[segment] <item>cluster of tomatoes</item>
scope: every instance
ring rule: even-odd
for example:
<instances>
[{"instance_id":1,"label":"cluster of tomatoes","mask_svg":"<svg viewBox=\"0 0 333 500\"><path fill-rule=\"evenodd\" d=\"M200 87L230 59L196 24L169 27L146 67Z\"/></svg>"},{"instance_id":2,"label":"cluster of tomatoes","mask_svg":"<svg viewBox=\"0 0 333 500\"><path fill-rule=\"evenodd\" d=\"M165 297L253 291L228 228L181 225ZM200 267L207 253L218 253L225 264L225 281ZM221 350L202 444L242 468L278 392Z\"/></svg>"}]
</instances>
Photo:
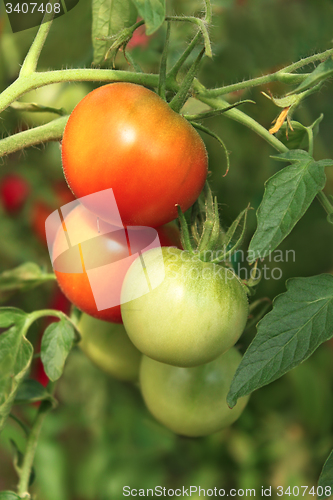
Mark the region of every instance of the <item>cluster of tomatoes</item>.
<instances>
[{"instance_id":1,"label":"cluster of tomatoes","mask_svg":"<svg viewBox=\"0 0 333 500\"><path fill-rule=\"evenodd\" d=\"M248 400L242 397L234 409L227 407L226 396L232 379L241 358L234 345L244 330L248 314L248 303L245 289L233 271L218 264L202 261L181 248L178 226L173 222L177 215L177 205L184 212L194 204L203 188L207 175L207 155L203 141L191 125L155 93L141 86L127 83L113 83L99 88L88 94L76 107L70 116L65 129L62 144L62 158L64 174L73 194L81 201L64 218L53 244L54 269L59 285L69 300L83 311L79 326L82 336L81 347L94 362L107 372L123 380L138 381L147 407L158 420L178 434L198 437L218 431L238 418ZM154 239L147 228L155 228L160 240ZM73 244L67 251L63 250L69 241ZM115 212L113 200L118 204Z\"/></svg>"}]
</instances>

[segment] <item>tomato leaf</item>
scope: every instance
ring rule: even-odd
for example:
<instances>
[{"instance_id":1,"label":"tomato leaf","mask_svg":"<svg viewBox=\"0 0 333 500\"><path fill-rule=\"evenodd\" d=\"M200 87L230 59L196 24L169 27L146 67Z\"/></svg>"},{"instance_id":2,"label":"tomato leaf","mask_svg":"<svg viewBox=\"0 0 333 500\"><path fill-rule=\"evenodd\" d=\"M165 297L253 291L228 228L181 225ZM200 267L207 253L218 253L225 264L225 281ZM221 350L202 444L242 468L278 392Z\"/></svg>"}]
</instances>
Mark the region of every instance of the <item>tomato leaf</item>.
<instances>
[{"instance_id":1,"label":"tomato leaf","mask_svg":"<svg viewBox=\"0 0 333 500\"><path fill-rule=\"evenodd\" d=\"M42 339L41 348L41 358L44 368L46 374L51 381L57 380L62 374L66 359L71 349L75 335L75 331L74 328L69 321L63 319L58 322L55 322L49 325L45 331Z\"/></svg>"},{"instance_id":2,"label":"tomato leaf","mask_svg":"<svg viewBox=\"0 0 333 500\"><path fill-rule=\"evenodd\" d=\"M323 489L323 494L318 496L319 499L323 499L326 498L331 497L332 492L333 488L333 450L332 450L324 465L319 478L318 485L322 487ZM325 488L327 488L327 493L325 493Z\"/></svg>"},{"instance_id":3,"label":"tomato leaf","mask_svg":"<svg viewBox=\"0 0 333 500\"><path fill-rule=\"evenodd\" d=\"M309 76L291 93L293 94L298 93L303 91L316 85L324 80L331 77L333 74L333 58L331 57L323 62L319 64Z\"/></svg>"},{"instance_id":4,"label":"tomato leaf","mask_svg":"<svg viewBox=\"0 0 333 500\"><path fill-rule=\"evenodd\" d=\"M257 211L258 226L249 246L249 256L252 262L258 258L262 259L271 253L284 239L290 232L309 207L317 193L322 190L326 182L325 167L333 165L333 160L324 160L316 161L304 150L292 150L273 158L282 161L290 161L292 164L279 171L266 182L264 197Z\"/></svg>"},{"instance_id":5,"label":"tomato leaf","mask_svg":"<svg viewBox=\"0 0 333 500\"><path fill-rule=\"evenodd\" d=\"M258 333L247 350L237 370L231 385L227 400L231 407L235 405L238 398L274 381L309 357L321 343L333 337L333 275L324 274L318 276L303 278L293 278L287 281L287 291L276 298L273 303L273 310L266 315L258 324Z\"/></svg>"},{"instance_id":6,"label":"tomato leaf","mask_svg":"<svg viewBox=\"0 0 333 500\"><path fill-rule=\"evenodd\" d=\"M3 491L1 492L0 493L0 500L20 500L20 498L15 492L9 491Z\"/></svg>"},{"instance_id":7,"label":"tomato leaf","mask_svg":"<svg viewBox=\"0 0 333 500\"><path fill-rule=\"evenodd\" d=\"M146 26L146 34L149 35L153 34L162 24L165 18L166 8L165 4L165 0L133 0L133 1L137 8L139 15L144 19Z\"/></svg>"},{"instance_id":8,"label":"tomato leaf","mask_svg":"<svg viewBox=\"0 0 333 500\"><path fill-rule=\"evenodd\" d=\"M93 0L92 7L93 20L92 21L92 40L94 53L93 62L97 65L103 63L105 55L111 43L104 37L110 37L122 30L135 24L137 17L137 9L131 0Z\"/></svg>"},{"instance_id":9,"label":"tomato leaf","mask_svg":"<svg viewBox=\"0 0 333 500\"><path fill-rule=\"evenodd\" d=\"M7 328L12 325L19 321L24 319L26 315L25 312L20 309L12 307L3 307L1 308L0 309L0 328Z\"/></svg>"},{"instance_id":10,"label":"tomato leaf","mask_svg":"<svg viewBox=\"0 0 333 500\"><path fill-rule=\"evenodd\" d=\"M55 406L55 400L45 387L37 381L32 379L26 379L20 386L17 392L15 397L14 404L27 404L45 400L50 401Z\"/></svg>"},{"instance_id":11,"label":"tomato leaf","mask_svg":"<svg viewBox=\"0 0 333 500\"><path fill-rule=\"evenodd\" d=\"M0 335L0 432L3 427L15 398L17 391L27 372L31 362L33 354L33 347L24 335L26 316L23 312L17 313L21 310L14 309L15 312L7 313L10 308L6 308L2 315L0 309L0 326L14 324L9 329Z\"/></svg>"},{"instance_id":12,"label":"tomato leaf","mask_svg":"<svg viewBox=\"0 0 333 500\"><path fill-rule=\"evenodd\" d=\"M4 293L20 291L25 291L35 287L51 279L55 279L54 275L45 273L36 263L28 262L10 270L0 273L0 294Z\"/></svg>"}]
</instances>

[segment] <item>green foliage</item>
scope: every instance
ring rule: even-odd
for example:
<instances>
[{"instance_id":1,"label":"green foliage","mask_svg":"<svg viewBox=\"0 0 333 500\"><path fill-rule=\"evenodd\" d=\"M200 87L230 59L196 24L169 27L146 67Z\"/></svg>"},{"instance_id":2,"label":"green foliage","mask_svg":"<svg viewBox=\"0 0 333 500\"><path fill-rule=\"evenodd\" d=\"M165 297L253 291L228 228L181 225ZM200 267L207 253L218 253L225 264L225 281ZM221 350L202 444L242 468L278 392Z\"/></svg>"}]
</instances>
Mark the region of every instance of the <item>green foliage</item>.
<instances>
[{"instance_id":1,"label":"green foliage","mask_svg":"<svg viewBox=\"0 0 333 500\"><path fill-rule=\"evenodd\" d=\"M318 481L318 486L321 486L323 489L323 494L318 496L319 499L323 499L326 498L331 497L331 493L333 488L333 451L332 451L326 461L324 465Z\"/></svg>"},{"instance_id":2,"label":"green foliage","mask_svg":"<svg viewBox=\"0 0 333 500\"><path fill-rule=\"evenodd\" d=\"M306 152L302 150L293 150L275 157L278 161L289 161L293 164L278 172L267 181L263 200L257 212L258 226L249 246L249 251L252 262L258 258L262 259L271 253L284 239L290 232L309 207L317 193L322 190L326 183L325 167L333 165L333 160L324 160L316 161Z\"/></svg>"},{"instance_id":3,"label":"green foliage","mask_svg":"<svg viewBox=\"0 0 333 500\"><path fill-rule=\"evenodd\" d=\"M43 283L48 280L53 280L55 279L54 275L48 274L35 263L27 262L11 270L2 272L0 275L0 296L4 293L6 298L9 294L14 293L19 291L22 292L29 290Z\"/></svg>"},{"instance_id":4,"label":"green foliage","mask_svg":"<svg viewBox=\"0 0 333 500\"><path fill-rule=\"evenodd\" d=\"M165 6L166 0L133 0L133 2L136 6L139 14L145 21L147 31L147 35L153 34L162 24L164 20L165 16Z\"/></svg>"},{"instance_id":5,"label":"green foliage","mask_svg":"<svg viewBox=\"0 0 333 500\"><path fill-rule=\"evenodd\" d=\"M53 323L47 327L44 333L41 346L41 359L43 363L45 371L50 380L54 381L58 379L62 374L65 362L73 344L75 333L73 325L68 320L63 319L58 322Z\"/></svg>"},{"instance_id":6,"label":"green foliage","mask_svg":"<svg viewBox=\"0 0 333 500\"><path fill-rule=\"evenodd\" d=\"M103 63L110 42L108 42L108 37L111 37L123 29L132 25L135 23L137 16L137 11L132 1L133 0L93 0L92 6L93 12L92 35L92 40L94 52L94 64L99 64Z\"/></svg>"},{"instance_id":7,"label":"green foliage","mask_svg":"<svg viewBox=\"0 0 333 500\"><path fill-rule=\"evenodd\" d=\"M25 379L19 387L15 397L14 404L28 404L46 400L52 402L50 403L55 404L55 400L48 391L45 387L36 380L32 379Z\"/></svg>"},{"instance_id":8,"label":"green foliage","mask_svg":"<svg viewBox=\"0 0 333 500\"><path fill-rule=\"evenodd\" d=\"M292 93L298 93L302 92L307 89L311 88L331 77L332 77L333 73L333 58L331 57L325 61L319 64L312 72Z\"/></svg>"},{"instance_id":9,"label":"green foliage","mask_svg":"<svg viewBox=\"0 0 333 500\"><path fill-rule=\"evenodd\" d=\"M2 491L4 492L0 492L0 500L18 500L22 497L20 497L15 493L11 491Z\"/></svg>"},{"instance_id":10,"label":"green foliage","mask_svg":"<svg viewBox=\"0 0 333 500\"><path fill-rule=\"evenodd\" d=\"M251 392L277 379L309 357L321 343L325 342L333 336L333 275L321 275L307 278L294 278L287 282L287 292L277 297L273 304L273 310L266 315L258 324L258 333L245 354L232 382L228 398L229 405L234 406L238 398Z\"/></svg>"},{"instance_id":11,"label":"green foliage","mask_svg":"<svg viewBox=\"0 0 333 500\"><path fill-rule=\"evenodd\" d=\"M325 115L321 114L309 128L300 123L296 121L292 120L289 123L285 122L280 129L279 134L279 138L283 144L284 144L290 149L307 149L309 146L309 130L312 131L314 137L318 134L319 130L319 125L322 121Z\"/></svg>"},{"instance_id":12,"label":"green foliage","mask_svg":"<svg viewBox=\"0 0 333 500\"><path fill-rule=\"evenodd\" d=\"M0 327L4 328L8 328L0 337L0 430L2 429L10 411L20 384L24 378L29 368L32 358L33 352L33 348L30 342L25 338L27 317L24 312L13 308L5 308L0 310Z\"/></svg>"}]
</instances>

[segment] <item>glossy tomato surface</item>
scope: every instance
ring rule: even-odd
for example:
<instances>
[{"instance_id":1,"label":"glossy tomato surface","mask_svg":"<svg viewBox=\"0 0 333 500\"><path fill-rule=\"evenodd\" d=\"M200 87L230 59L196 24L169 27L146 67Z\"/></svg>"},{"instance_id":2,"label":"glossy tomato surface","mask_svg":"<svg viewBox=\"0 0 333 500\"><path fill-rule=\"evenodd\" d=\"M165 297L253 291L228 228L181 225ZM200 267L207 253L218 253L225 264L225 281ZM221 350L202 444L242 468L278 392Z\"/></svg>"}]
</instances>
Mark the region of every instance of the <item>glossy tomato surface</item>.
<instances>
[{"instance_id":1,"label":"glossy tomato surface","mask_svg":"<svg viewBox=\"0 0 333 500\"><path fill-rule=\"evenodd\" d=\"M179 245L179 229L173 225L164 226L156 230L148 228L130 228L126 229L113 226L101 220L97 221L97 217L86 209L83 205L79 204L65 217L63 225L59 229L56 235L52 250L54 271L59 285L66 297L82 311L94 317L102 320L121 323L120 294L124 277L131 263L136 259L138 252L147 246L160 246L159 238L153 239L158 234L161 238L161 244L168 245Z\"/></svg>"},{"instance_id":2,"label":"glossy tomato surface","mask_svg":"<svg viewBox=\"0 0 333 500\"><path fill-rule=\"evenodd\" d=\"M212 360L233 346L243 332L248 317L248 304L246 292L236 275L230 270L218 265L200 261L197 256L192 256L187 252L174 248L163 248L162 252L155 248L142 254L146 270L144 274L142 270L141 259L136 259L127 272L121 293L122 303L121 309L124 326L131 340L141 352L158 361L178 366L195 366ZM146 272L150 282L160 284L147 292Z\"/></svg>"},{"instance_id":3,"label":"glossy tomato surface","mask_svg":"<svg viewBox=\"0 0 333 500\"><path fill-rule=\"evenodd\" d=\"M196 201L203 187L207 174L207 156L204 144L198 133L183 117L171 110L167 103L153 92L139 85L128 83L113 83L101 87L91 92L76 106L69 119L65 128L62 144L62 158L64 173L70 187L77 198L84 197L100 191L112 188L122 221L123 225L156 227L171 221L177 217L177 203L185 211ZM88 208L102 219L111 223L118 224L110 203L98 202L94 199L81 200Z\"/></svg>"},{"instance_id":4,"label":"glossy tomato surface","mask_svg":"<svg viewBox=\"0 0 333 500\"><path fill-rule=\"evenodd\" d=\"M143 355L140 371L140 385L142 394L147 407L157 420L177 434L194 437L207 435L218 431L232 424L241 414L249 397L241 397L234 408L230 409L227 404L226 398L235 372L241 360L241 356L236 348L232 348L212 362L197 367L187 368L177 367L155 361Z\"/></svg>"},{"instance_id":5,"label":"glossy tomato surface","mask_svg":"<svg viewBox=\"0 0 333 500\"><path fill-rule=\"evenodd\" d=\"M111 323L99 320L85 314L83 314L79 323L78 328L82 338L79 345L88 358L99 368L106 373L122 381L137 381L138 379L141 354L134 346L130 340L122 324Z\"/></svg>"}]
</instances>

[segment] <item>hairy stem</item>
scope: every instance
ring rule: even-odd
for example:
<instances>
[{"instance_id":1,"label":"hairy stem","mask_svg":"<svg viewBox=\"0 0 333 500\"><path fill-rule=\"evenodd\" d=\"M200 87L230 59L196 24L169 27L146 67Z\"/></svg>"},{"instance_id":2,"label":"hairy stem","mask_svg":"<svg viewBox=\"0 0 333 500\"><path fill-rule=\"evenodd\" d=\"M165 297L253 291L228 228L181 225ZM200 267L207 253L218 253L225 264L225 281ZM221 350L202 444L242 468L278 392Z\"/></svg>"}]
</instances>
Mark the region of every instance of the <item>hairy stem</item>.
<instances>
[{"instance_id":1,"label":"hairy stem","mask_svg":"<svg viewBox=\"0 0 333 500\"><path fill-rule=\"evenodd\" d=\"M169 21L167 24L167 30L165 43L161 59L159 77L158 88L157 92L160 97L164 100L166 100L166 91L165 93L166 87L166 76L168 48L169 44L170 35L170 31L171 25Z\"/></svg>"},{"instance_id":2,"label":"hairy stem","mask_svg":"<svg viewBox=\"0 0 333 500\"><path fill-rule=\"evenodd\" d=\"M208 24L206 22L201 19L198 18L193 16L184 17L172 16L168 16L165 18L167 21L186 22L190 22L197 25L200 29L204 40L205 49L205 53L208 57L212 57L212 52L210 40L206 24Z\"/></svg>"},{"instance_id":3,"label":"hairy stem","mask_svg":"<svg viewBox=\"0 0 333 500\"><path fill-rule=\"evenodd\" d=\"M329 200L323 191L319 191L318 195L317 193L317 198L321 204L328 215L329 219L331 220L333 212L333 207Z\"/></svg>"},{"instance_id":4,"label":"hairy stem","mask_svg":"<svg viewBox=\"0 0 333 500\"><path fill-rule=\"evenodd\" d=\"M66 123L68 119L68 115L56 119L46 124L21 132L0 140L0 157L20 150L27 147L50 141L56 141L61 140Z\"/></svg>"},{"instance_id":5,"label":"hairy stem","mask_svg":"<svg viewBox=\"0 0 333 500\"><path fill-rule=\"evenodd\" d=\"M22 464L19 475L18 492L19 495L22 496L28 492L29 484L30 477L34 459L40 433L46 414L51 410L52 404L48 401L43 401L40 406L35 420L31 429L28 436L27 442Z\"/></svg>"},{"instance_id":6,"label":"hairy stem","mask_svg":"<svg viewBox=\"0 0 333 500\"><path fill-rule=\"evenodd\" d=\"M289 84L295 84L300 83L306 79L310 74L290 74L294 71L312 63L319 61L323 61L333 55L333 49L329 49L323 52L313 55L300 60L274 73L223 87L209 90L206 91L206 95L210 97L214 97L236 91L276 81Z\"/></svg>"},{"instance_id":7,"label":"hairy stem","mask_svg":"<svg viewBox=\"0 0 333 500\"><path fill-rule=\"evenodd\" d=\"M201 31L199 30L184 52L168 73L168 77L171 79L175 79L179 71L185 62L186 60L193 50L198 43L202 35Z\"/></svg>"},{"instance_id":8,"label":"hairy stem","mask_svg":"<svg viewBox=\"0 0 333 500\"><path fill-rule=\"evenodd\" d=\"M30 48L21 68L19 76L22 77L27 76L35 72L38 62L41 51L43 47L51 26L54 14L53 9L51 9L51 13L46 13L43 20L42 24L40 26L36 36Z\"/></svg>"},{"instance_id":9,"label":"hairy stem","mask_svg":"<svg viewBox=\"0 0 333 500\"><path fill-rule=\"evenodd\" d=\"M215 97L231 93L237 91L241 90L245 90L251 88L269 83L278 81L283 83L292 84L298 84L304 81L309 74L295 74L280 72L276 72L270 74L244 81L214 89L207 90L205 93L206 96L211 97Z\"/></svg>"},{"instance_id":10,"label":"hairy stem","mask_svg":"<svg viewBox=\"0 0 333 500\"><path fill-rule=\"evenodd\" d=\"M225 112L225 116L226 116L244 125L253 131L271 145L273 148L282 153L288 151L287 147L266 129L255 120L236 108L232 108ZM229 107L230 105L228 102L220 98L208 98L202 95L199 90L199 93L195 95L197 99L215 109L223 109ZM199 87L196 83L194 87Z\"/></svg>"},{"instance_id":11,"label":"hairy stem","mask_svg":"<svg viewBox=\"0 0 333 500\"><path fill-rule=\"evenodd\" d=\"M66 70L60 70L44 72L38 72L28 76L20 77L9 86L0 96L0 113L16 100L24 94L40 87L55 83L80 81L111 82L129 82L139 84L150 87L157 87L159 77L157 74L137 73L127 71L103 69L70 69ZM167 78L166 85L167 89L173 91L178 91L178 85L171 79Z\"/></svg>"}]
</instances>

